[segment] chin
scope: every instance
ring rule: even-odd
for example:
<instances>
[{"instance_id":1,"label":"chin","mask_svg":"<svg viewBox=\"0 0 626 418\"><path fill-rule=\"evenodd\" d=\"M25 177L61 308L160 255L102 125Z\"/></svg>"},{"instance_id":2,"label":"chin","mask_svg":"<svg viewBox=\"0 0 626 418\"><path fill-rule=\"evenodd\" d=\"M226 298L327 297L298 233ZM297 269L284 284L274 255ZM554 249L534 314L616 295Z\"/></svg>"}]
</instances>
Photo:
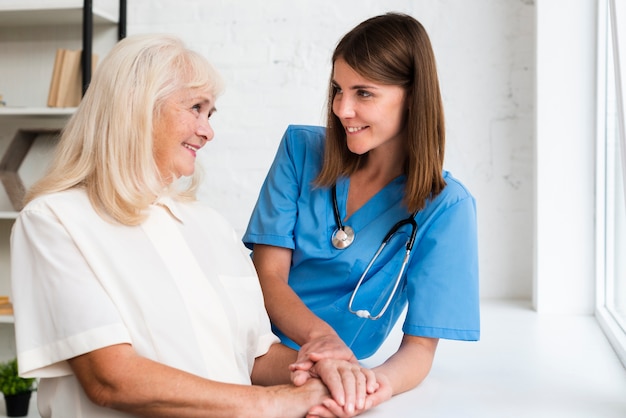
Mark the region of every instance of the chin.
<instances>
[{"instance_id":1,"label":"chin","mask_svg":"<svg viewBox=\"0 0 626 418\"><path fill-rule=\"evenodd\" d=\"M357 155L362 155L366 154L369 150L370 149L362 149L358 147L352 147L348 146L349 151Z\"/></svg>"}]
</instances>

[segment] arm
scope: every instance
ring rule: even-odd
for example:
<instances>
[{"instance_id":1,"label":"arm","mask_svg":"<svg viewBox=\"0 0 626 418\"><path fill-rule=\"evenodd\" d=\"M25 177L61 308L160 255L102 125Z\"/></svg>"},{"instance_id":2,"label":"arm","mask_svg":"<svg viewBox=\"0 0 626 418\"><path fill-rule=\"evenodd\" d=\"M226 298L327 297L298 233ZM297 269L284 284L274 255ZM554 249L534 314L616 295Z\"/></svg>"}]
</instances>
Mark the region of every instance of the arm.
<instances>
[{"instance_id":1,"label":"arm","mask_svg":"<svg viewBox=\"0 0 626 418\"><path fill-rule=\"evenodd\" d=\"M308 361L309 354L326 352L325 359L330 357L358 362L352 352L339 337L332 327L315 315L300 299L288 284L288 279L292 253L290 249L258 244L254 244L253 259L264 295L266 308L273 323L295 342L302 346L297 361Z\"/></svg>"},{"instance_id":2,"label":"arm","mask_svg":"<svg viewBox=\"0 0 626 418\"><path fill-rule=\"evenodd\" d=\"M303 417L311 407L319 404L328 397L324 385L317 379L311 379L305 386L299 387L284 385L265 387L228 384L209 380L172 368L137 355L129 344L120 344L101 349L70 359L69 363L90 400L98 405L126 412L139 416L162 417L219 417L248 416L273 417L277 416L292 417Z\"/></svg>"},{"instance_id":3,"label":"arm","mask_svg":"<svg viewBox=\"0 0 626 418\"><path fill-rule=\"evenodd\" d=\"M379 385L373 372L349 361L326 358L321 360L301 373L307 376L300 385L310 378L319 378L328 387L336 405L335 411L337 416L348 415L370 408L366 402L367 395L376 391ZM274 344L266 354L256 359L251 376L253 384L266 385L272 385L290 382L290 370L289 365L296 361L297 352L281 344Z\"/></svg>"},{"instance_id":4,"label":"arm","mask_svg":"<svg viewBox=\"0 0 626 418\"><path fill-rule=\"evenodd\" d=\"M424 380L430 371L439 339L413 336L405 334L399 347L398 351L394 354L381 365L373 369L377 375L382 374L389 380L393 396L414 388Z\"/></svg>"},{"instance_id":5,"label":"arm","mask_svg":"<svg viewBox=\"0 0 626 418\"><path fill-rule=\"evenodd\" d=\"M300 299L288 284L288 278L292 252L285 248L256 244L254 248L253 259L264 294L266 308L271 319L283 332L301 346L295 365L291 366L293 383L299 386L303 384L312 376L321 378L328 387L334 400L348 412L366 407L366 395L375 392L378 387L375 374L368 370L360 367L356 358L352 352L339 337L332 327L315 315ZM311 355L318 356L317 360L343 360L350 364L336 363L330 367L328 363L316 365L311 360ZM357 380L353 381L353 375Z\"/></svg>"}]
</instances>

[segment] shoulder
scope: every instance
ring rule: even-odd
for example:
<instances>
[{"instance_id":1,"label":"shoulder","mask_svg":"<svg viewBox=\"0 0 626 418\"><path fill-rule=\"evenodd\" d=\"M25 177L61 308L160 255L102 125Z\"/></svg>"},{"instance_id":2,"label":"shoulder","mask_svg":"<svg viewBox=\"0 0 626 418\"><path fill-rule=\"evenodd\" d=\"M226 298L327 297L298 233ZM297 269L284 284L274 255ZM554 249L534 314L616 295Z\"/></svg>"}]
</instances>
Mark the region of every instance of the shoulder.
<instances>
[{"instance_id":1,"label":"shoulder","mask_svg":"<svg viewBox=\"0 0 626 418\"><path fill-rule=\"evenodd\" d=\"M298 125L289 125L284 134L276 156L276 163L281 164L289 163L296 172L302 173L311 170L317 172L321 163L324 154L325 134L325 128L320 126Z\"/></svg>"},{"instance_id":2,"label":"shoulder","mask_svg":"<svg viewBox=\"0 0 626 418\"><path fill-rule=\"evenodd\" d=\"M467 187L459 180L447 171L443 171L443 176L447 186L434 198L428 201L425 209L432 214L440 213L460 204L469 208L475 207L475 199Z\"/></svg>"},{"instance_id":3,"label":"shoulder","mask_svg":"<svg viewBox=\"0 0 626 418\"><path fill-rule=\"evenodd\" d=\"M42 195L32 200L24 207L20 213L37 212L55 212L58 210L70 210L80 212L84 212L87 208L91 208L91 204L85 191L81 189L76 188Z\"/></svg>"},{"instance_id":4,"label":"shoulder","mask_svg":"<svg viewBox=\"0 0 626 418\"><path fill-rule=\"evenodd\" d=\"M473 199L472 195L468 188L459 180L453 176L450 172L444 170L443 176L446 183L446 187L444 189L441 194L448 199L459 200L468 199Z\"/></svg>"},{"instance_id":5,"label":"shoulder","mask_svg":"<svg viewBox=\"0 0 626 418\"><path fill-rule=\"evenodd\" d=\"M51 193L39 196L32 200L21 210L16 219L16 225L37 225L38 228L44 225L62 225L66 228L84 228L87 226L96 228L106 223L97 213L93 207L85 191L81 189L71 189L64 191Z\"/></svg>"},{"instance_id":6,"label":"shoulder","mask_svg":"<svg viewBox=\"0 0 626 418\"><path fill-rule=\"evenodd\" d=\"M320 126L306 125L289 125L286 130L285 135L291 138L297 138L303 140L314 140L312 141L323 139L326 131L325 127Z\"/></svg>"},{"instance_id":7,"label":"shoulder","mask_svg":"<svg viewBox=\"0 0 626 418\"><path fill-rule=\"evenodd\" d=\"M324 127L307 125L289 125L286 130L283 137L283 142L292 149L322 149L325 138L326 131Z\"/></svg>"}]
</instances>

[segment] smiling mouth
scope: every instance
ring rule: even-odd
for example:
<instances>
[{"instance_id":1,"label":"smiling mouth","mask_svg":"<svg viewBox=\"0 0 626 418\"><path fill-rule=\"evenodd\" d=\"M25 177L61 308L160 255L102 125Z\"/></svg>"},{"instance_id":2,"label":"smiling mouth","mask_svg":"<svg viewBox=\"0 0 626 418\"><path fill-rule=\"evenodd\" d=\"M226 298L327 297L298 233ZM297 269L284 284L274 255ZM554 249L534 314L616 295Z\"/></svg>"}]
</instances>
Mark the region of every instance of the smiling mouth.
<instances>
[{"instance_id":1,"label":"smiling mouth","mask_svg":"<svg viewBox=\"0 0 626 418\"><path fill-rule=\"evenodd\" d=\"M192 150L193 152L197 152L200 148L201 147L194 146L190 144L186 143L181 144L186 148Z\"/></svg>"},{"instance_id":2,"label":"smiling mouth","mask_svg":"<svg viewBox=\"0 0 626 418\"><path fill-rule=\"evenodd\" d=\"M363 126L361 127L345 127L346 130L350 133L355 133L360 131L366 128L367 128L367 126Z\"/></svg>"}]
</instances>

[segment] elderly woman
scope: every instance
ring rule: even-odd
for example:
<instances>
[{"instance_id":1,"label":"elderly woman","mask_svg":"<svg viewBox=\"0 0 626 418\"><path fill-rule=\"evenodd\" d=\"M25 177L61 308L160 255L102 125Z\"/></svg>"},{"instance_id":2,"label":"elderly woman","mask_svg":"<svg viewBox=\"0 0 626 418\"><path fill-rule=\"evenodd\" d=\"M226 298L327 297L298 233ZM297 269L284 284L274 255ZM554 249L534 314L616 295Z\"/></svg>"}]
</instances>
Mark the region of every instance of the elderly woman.
<instances>
[{"instance_id":1,"label":"elderly woman","mask_svg":"<svg viewBox=\"0 0 626 418\"><path fill-rule=\"evenodd\" d=\"M66 126L49 173L27 193L25 207L16 220L12 235L12 274L18 355L21 375L39 378L38 405L42 417L116 417L120 416L181 417L303 416L315 406L327 415L352 416L379 402L375 396L380 387L372 372L345 361L332 360L316 363L305 386L291 385L289 365L296 360L296 352L278 343L270 328L255 270L244 248L224 218L194 199L196 153L215 136L209 122L220 87L219 76L205 59L171 36L145 35L127 38L116 45L100 66L80 106Z\"/></svg>"}]
</instances>

